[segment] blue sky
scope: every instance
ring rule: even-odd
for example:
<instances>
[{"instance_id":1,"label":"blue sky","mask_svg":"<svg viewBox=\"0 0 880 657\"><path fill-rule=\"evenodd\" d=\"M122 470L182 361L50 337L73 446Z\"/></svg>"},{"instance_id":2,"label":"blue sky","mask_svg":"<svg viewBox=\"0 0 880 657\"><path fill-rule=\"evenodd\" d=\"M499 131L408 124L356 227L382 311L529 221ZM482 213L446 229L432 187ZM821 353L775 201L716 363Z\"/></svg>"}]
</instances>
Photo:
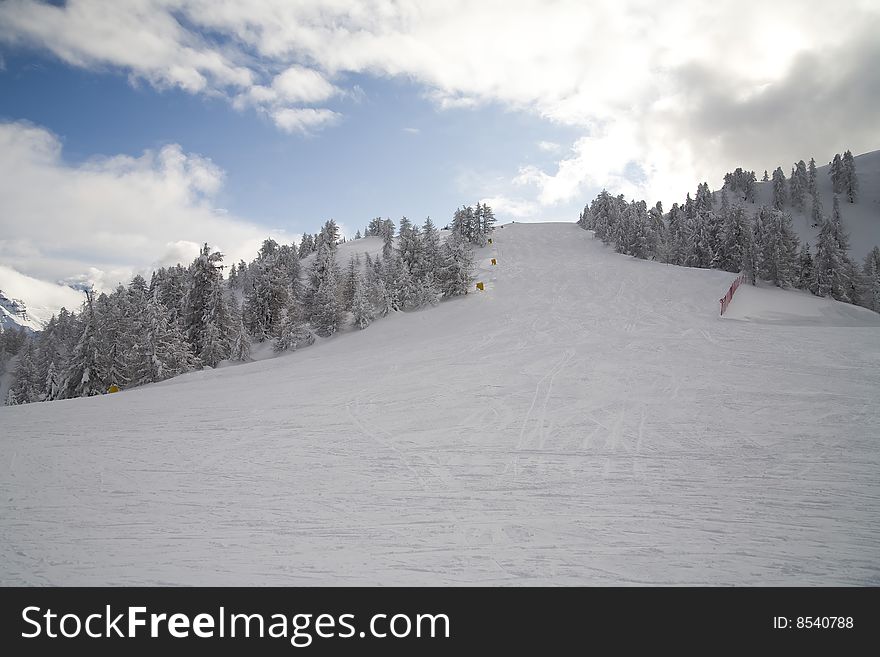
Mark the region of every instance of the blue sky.
<instances>
[{"instance_id":1,"label":"blue sky","mask_svg":"<svg viewBox=\"0 0 880 657\"><path fill-rule=\"evenodd\" d=\"M0 1L0 290L31 294L20 281L91 282L103 289L157 266L190 260L203 240L219 247L230 259L251 258L265 236L289 242L333 217L352 234L375 216L421 220L429 214L442 226L460 204L489 201L502 221L576 221L578 210L603 188L652 203L680 200L702 180L717 189L725 171L741 166L761 171L815 156L820 163L849 147L855 154L877 149L876 112L880 83L880 5L850 0L804 9L798 0L779 0L755 15L737 2L610 0L297 0L140 0L131 3L112 0Z\"/></svg>"},{"instance_id":2,"label":"blue sky","mask_svg":"<svg viewBox=\"0 0 880 657\"><path fill-rule=\"evenodd\" d=\"M282 228L291 233L312 232L327 218L335 218L355 232L375 216L408 217L421 221L428 215L445 224L456 207L501 193L520 165L553 166L555 155L539 148L539 142L570 143L578 132L529 113L490 103L474 108L440 108L423 94L419 85L403 80L347 75L345 85L358 90L353 97L341 98L327 105L345 117L336 125L313 134L283 134L267 118L247 110L236 110L223 98L194 95L178 89L158 90L147 84L133 84L120 72L96 72L75 68L36 53L5 53L5 69L0 75L0 118L9 121L25 119L50 130L62 139L64 159L74 165L95 156L136 155L171 142L210 159L227 174L222 193L216 199L219 206L268 228Z\"/></svg>"}]
</instances>

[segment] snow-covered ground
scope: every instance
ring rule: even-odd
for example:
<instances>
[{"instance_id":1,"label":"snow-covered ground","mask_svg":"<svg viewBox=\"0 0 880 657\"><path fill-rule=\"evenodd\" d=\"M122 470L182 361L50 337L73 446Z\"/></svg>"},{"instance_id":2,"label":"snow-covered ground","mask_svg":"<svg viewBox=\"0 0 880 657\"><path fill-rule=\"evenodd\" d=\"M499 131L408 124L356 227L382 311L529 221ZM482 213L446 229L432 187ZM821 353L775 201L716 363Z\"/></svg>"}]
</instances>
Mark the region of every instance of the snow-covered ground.
<instances>
[{"instance_id":1,"label":"snow-covered ground","mask_svg":"<svg viewBox=\"0 0 880 657\"><path fill-rule=\"evenodd\" d=\"M120 394L0 409L0 495L0 584L694 584L879 585L880 569L880 316L794 292L740 288L727 317L718 317L718 301L734 276L723 272L673 267L616 255L573 224L515 224L496 230L494 244L478 252L479 276L488 289L422 312L397 316L281 358L194 374ZM766 313L777 302L787 321Z\"/></svg>"}]
</instances>

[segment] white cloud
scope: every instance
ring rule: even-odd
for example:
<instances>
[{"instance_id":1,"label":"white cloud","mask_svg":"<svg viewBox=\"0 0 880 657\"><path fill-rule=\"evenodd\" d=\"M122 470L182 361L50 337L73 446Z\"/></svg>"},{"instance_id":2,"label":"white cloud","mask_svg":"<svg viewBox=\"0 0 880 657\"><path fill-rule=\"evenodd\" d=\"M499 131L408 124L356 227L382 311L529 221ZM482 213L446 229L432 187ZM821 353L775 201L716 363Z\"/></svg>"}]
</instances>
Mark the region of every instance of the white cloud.
<instances>
[{"instance_id":1,"label":"white cloud","mask_svg":"<svg viewBox=\"0 0 880 657\"><path fill-rule=\"evenodd\" d=\"M541 208L536 202L522 199L509 198L504 196L494 196L480 200L492 207L496 217L503 217L507 216L517 218L538 218Z\"/></svg>"},{"instance_id":2,"label":"white cloud","mask_svg":"<svg viewBox=\"0 0 880 657\"><path fill-rule=\"evenodd\" d=\"M421 133L420 129L415 127L404 127L403 126L402 131L406 133L416 135Z\"/></svg>"},{"instance_id":3,"label":"white cloud","mask_svg":"<svg viewBox=\"0 0 880 657\"><path fill-rule=\"evenodd\" d=\"M242 258L251 259L270 232L230 213L215 213L212 201L223 185L223 172L208 159L184 152L175 143L137 157L122 156L97 158L77 166L64 162L59 139L45 129L25 123L0 123L0 262L24 274L48 281L90 281L104 289L126 281L136 272L148 272L151 267L189 261L204 241L224 252L228 262ZM291 241L295 237L276 231L271 236L281 241Z\"/></svg>"},{"instance_id":4,"label":"white cloud","mask_svg":"<svg viewBox=\"0 0 880 657\"><path fill-rule=\"evenodd\" d=\"M281 101L289 103L316 103L325 101L338 93L339 90L316 71L298 66L292 66L277 76L273 81L272 86Z\"/></svg>"},{"instance_id":5,"label":"white cloud","mask_svg":"<svg viewBox=\"0 0 880 657\"><path fill-rule=\"evenodd\" d=\"M755 10L733 0L708 3L701 0L656 3L643 0L436 0L331 0L265 0L243 3L238 0L69 0L63 8L26 0L0 2L0 40L40 45L76 66L118 66L156 85L175 85L193 92L228 94L237 105L254 105L271 116L282 130L306 133L339 121L331 110L300 107L356 95L329 82L347 73L414 80L439 107L460 109L490 103L528 112L582 131L570 153L563 147L556 171L528 171L518 177L535 183L541 205L561 203L589 186L625 184L663 198L682 195L701 179L718 179L725 169L742 163L743 152L762 162L780 163L813 154L821 159L845 146L859 152L876 148L875 118L870 108L876 106L876 74L863 64L876 57L880 4L863 0L805 4L796 0L780 0ZM805 62L813 63L813 83L807 96L789 84ZM772 113L757 111L772 98L779 114L796 113L798 121L775 120ZM623 175L628 162L636 162L646 177L635 182ZM860 101L835 104L829 88ZM771 124L749 122L759 116ZM824 120L830 111L840 120ZM788 100L774 92L788 90Z\"/></svg>"},{"instance_id":6,"label":"white cloud","mask_svg":"<svg viewBox=\"0 0 880 657\"><path fill-rule=\"evenodd\" d=\"M333 111L326 109L300 108L282 108L271 111L272 119L278 128L288 133L309 134L316 130L336 123L341 119L341 115Z\"/></svg>"},{"instance_id":7,"label":"white cloud","mask_svg":"<svg viewBox=\"0 0 880 657\"><path fill-rule=\"evenodd\" d=\"M537 143L539 150L549 153L557 153L562 150L562 146L555 142L542 140Z\"/></svg>"}]
</instances>

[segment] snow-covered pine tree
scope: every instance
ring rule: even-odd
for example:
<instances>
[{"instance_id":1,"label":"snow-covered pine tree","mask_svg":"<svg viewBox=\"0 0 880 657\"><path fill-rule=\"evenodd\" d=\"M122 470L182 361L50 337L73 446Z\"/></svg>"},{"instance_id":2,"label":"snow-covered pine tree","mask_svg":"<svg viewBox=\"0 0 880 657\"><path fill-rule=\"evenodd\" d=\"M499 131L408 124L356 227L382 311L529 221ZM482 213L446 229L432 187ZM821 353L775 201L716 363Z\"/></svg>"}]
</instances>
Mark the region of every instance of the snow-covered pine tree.
<instances>
[{"instance_id":1,"label":"snow-covered pine tree","mask_svg":"<svg viewBox=\"0 0 880 657\"><path fill-rule=\"evenodd\" d=\"M579 215L578 221L576 222L578 226L585 230L589 230L592 229L592 217L590 211L589 205L585 205L584 209Z\"/></svg>"},{"instance_id":2,"label":"snow-covered pine tree","mask_svg":"<svg viewBox=\"0 0 880 657\"><path fill-rule=\"evenodd\" d=\"M815 197L818 193L817 170L815 159L811 157L808 166L808 178L807 191L811 198Z\"/></svg>"},{"instance_id":3,"label":"snow-covered pine tree","mask_svg":"<svg viewBox=\"0 0 880 657\"><path fill-rule=\"evenodd\" d=\"M305 323L300 319L298 309L292 306L283 309L280 331L274 345L274 350L277 352L295 350L313 344L315 340L315 336Z\"/></svg>"},{"instance_id":4,"label":"snow-covered pine tree","mask_svg":"<svg viewBox=\"0 0 880 657\"><path fill-rule=\"evenodd\" d=\"M100 370L101 359L99 352L100 346L98 338L97 319L94 309L94 302L89 291L87 294L87 306L83 313L83 322L81 334L73 350L66 370L62 380L60 398L71 398L98 395L106 392L103 379L103 374Z\"/></svg>"},{"instance_id":5,"label":"snow-covered pine tree","mask_svg":"<svg viewBox=\"0 0 880 657\"><path fill-rule=\"evenodd\" d=\"M298 250L298 255L300 259L302 259L310 255L314 250L315 245L314 243L314 239L309 233L303 233Z\"/></svg>"},{"instance_id":6,"label":"snow-covered pine tree","mask_svg":"<svg viewBox=\"0 0 880 657\"><path fill-rule=\"evenodd\" d=\"M746 248L747 234L751 229L746 210L739 201L730 208L725 216L723 231L723 240L720 257L720 268L730 272L742 272Z\"/></svg>"},{"instance_id":7,"label":"snow-covered pine tree","mask_svg":"<svg viewBox=\"0 0 880 657\"><path fill-rule=\"evenodd\" d=\"M846 263L835 235L832 221L823 221L818 237L814 262L814 267L816 279L815 286L815 294L823 297L830 296L841 301L849 301L848 282L846 276Z\"/></svg>"},{"instance_id":8,"label":"snow-covered pine tree","mask_svg":"<svg viewBox=\"0 0 880 657\"><path fill-rule=\"evenodd\" d=\"M54 360L51 360L48 365L43 385L44 399L48 401L54 400L59 398L61 387L61 373L58 369Z\"/></svg>"},{"instance_id":9,"label":"snow-covered pine tree","mask_svg":"<svg viewBox=\"0 0 880 657\"><path fill-rule=\"evenodd\" d=\"M187 273L186 289L183 305L183 326L186 337L193 351L204 365L214 367L221 360L228 358L229 352L228 336L229 332L229 315L223 291L221 271L222 267L222 253L212 252L205 242L198 256L191 265Z\"/></svg>"},{"instance_id":10,"label":"snow-covered pine tree","mask_svg":"<svg viewBox=\"0 0 880 657\"><path fill-rule=\"evenodd\" d=\"M768 214L764 223L764 241L761 247L761 277L771 282L778 287L788 288L794 286L797 281L797 250L798 242L791 225L791 218L787 213L774 209Z\"/></svg>"},{"instance_id":11,"label":"snow-covered pine tree","mask_svg":"<svg viewBox=\"0 0 880 657\"><path fill-rule=\"evenodd\" d=\"M148 301L144 310L137 351L137 368L132 382L135 386L164 380L198 368L200 363L191 350L180 328L174 323L168 323L166 310L157 299L153 298Z\"/></svg>"},{"instance_id":12,"label":"snow-covered pine tree","mask_svg":"<svg viewBox=\"0 0 880 657\"><path fill-rule=\"evenodd\" d=\"M424 269L422 261L424 257L421 232L418 226L414 226L404 217L401 221L401 226L399 232L397 252L400 258L408 268L409 272L415 276L417 273L421 273Z\"/></svg>"},{"instance_id":13,"label":"snow-covered pine tree","mask_svg":"<svg viewBox=\"0 0 880 657\"><path fill-rule=\"evenodd\" d=\"M758 245L756 237L756 222L748 221L744 235L742 266L742 271L745 276L745 281L753 285L757 285L757 281L759 277L759 268L760 262Z\"/></svg>"},{"instance_id":14,"label":"snow-covered pine tree","mask_svg":"<svg viewBox=\"0 0 880 657\"><path fill-rule=\"evenodd\" d=\"M310 279L311 287L308 295L309 303L307 310L310 321L318 334L324 336L331 336L339 329L344 311L340 302L338 285L339 273L336 261L336 253L335 244L328 240L323 242L316 256Z\"/></svg>"},{"instance_id":15,"label":"snow-covered pine tree","mask_svg":"<svg viewBox=\"0 0 880 657\"><path fill-rule=\"evenodd\" d=\"M797 210L801 212L805 211L806 200L806 196L808 189L808 176L805 161L799 160L792 169L789 187L790 187L790 195L792 206Z\"/></svg>"},{"instance_id":16,"label":"snow-covered pine tree","mask_svg":"<svg viewBox=\"0 0 880 657\"><path fill-rule=\"evenodd\" d=\"M650 259L660 259L663 254L663 243L665 238L666 228L664 221L662 204L659 200L648 212L647 248Z\"/></svg>"},{"instance_id":17,"label":"snow-covered pine tree","mask_svg":"<svg viewBox=\"0 0 880 657\"><path fill-rule=\"evenodd\" d=\"M417 289L416 282L411 273L408 264L399 256L393 260L393 273L389 273L386 278L386 282L390 281L394 281L393 297L396 302L395 310L404 310L413 308L416 301L416 296ZM392 260L385 264L391 266Z\"/></svg>"},{"instance_id":18,"label":"snow-covered pine tree","mask_svg":"<svg viewBox=\"0 0 880 657\"><path fill-rule=\"evenodd\" d=\"M821 200L817 189L814 189L811 195L811 227L819 229L825 221Z\"/></svg>"},{"instance_id":19,"label":"snow-covered pine tree","mask_svg":"<svg viewBox=\"0 0 880 657\"><path fill-rule=\"evenodd\" d=\"M392 258L394 253L394 247L393 243L395 231L394 223L390 220L384 220L381 225L381 236L383 240L383 246L382 255L383 259L387 260Z\"/></svg>"},{"instance_id":20,"label":"snow-covered pine tree","mask_svg":"<svg viewBox=\"0 0 880 657\"><path fill-rule=\"evenodd\" d=\"M375 311L371 301L367 282L361 273L358 272L355 279L352 306L353 325L360 329L364 329L375 319Z\"/></svg>"},{"instance_id":21,"label":"snow-covered pine tree","mask_svg":"<svg viewBox=\"0 0 880 657\"><path fill-rule=\"evenodd\" d=\"M844 193L851 204L856 202L858 194L858 181L855 166L854 158L850 150L846 150L842 158L841 187L841 193Z\"/></svg>"},{"instance_id":22,"label":"snow-covered pine tree","mask_svg":"<svg viewBox=\"0 0 880 657\"><path fill-rule=\"evenodd\" d=\"M496 218L492 209L487 203L483 203L481 217L480 231L484 237L488 237L494 229L494 226L496 222Z\"/></svg>"},{"instance_id":23,"label":"snow-covered pine tree","mask_svg":"<svg viewBox=\"0 0 880 657\"><path fill-rule=\"evenodd\" d=\"M227 304L222 288L218 283L213 286L209 300L201 349L197 355L203 366L216 367L221 361L229 358L231 352L230 343L230 337L232 330Z\"/></svg>"},{"instance_id":24,"label":"snow-covered pine tree","mask_svg":"<svg viewBox=\"0 0 880 657\"><path fill-rule=\"evenodd\" d=\"M832 234L837 243L841 253L848 258L849 244L849 235L844 231L840 206L839 197L835 195L833 199L832 220L831 218L832 228Z\"/></svg>"},{"instance_id":25,"label":"snow-covered pine tree","mask_svg":"<svg viewBox=\"0 0 880 657\"><path fill-rule=\"evenodd\" d=\"M768 182L769 180L768 170L765 169L762 179L762 182Z\"/></svg>"},{"instance_id":26,"label":"snow-covered pine tree","mask_svg":"<svg viewBox=\"0 0 880 657\"><path fill-rule=\"evenodd\" d=\"M711 202L707 200L701 183L698 187L696 199L691 199L690 193L687 195L685 205L686 229L688 239L686 259L684 265L703 268L709 267L715 255L711 249L708 222L708 214L711 210ZM707 184L704 189L708 190Z\"/></svg>"},{"instance_id":27,"label":"snow-covered pine tree","mask_svg":"<svg viewBox=\"0 0 880 657\"><path fill-rule=\"evenodd\" d=\"M468 230L467 219L467 215L464 207L455 210L452 221L450 223L450 228L453 234L458 234L463 239L467 239Z\"/></svg>"},{"instance_id":28,"label":"snow-covered pine tree","mask_svg":"<svg viewBox=\"0 0 880 657\"><path fill-rule=\"evenodd\" d=\"M233 263L230 268L227 277L227 283L230 289L240 289L238 274L238 268L236 263Z\"/></svg>"},{"instance_id":29,"label":"snow-covered pine tree","mask_svg":"<svg viewBox=\"0 0 880 657\"><path fill-rule=\"evenodd\" d=\"M441 253L441 263L438 273L438 285L445 298L469 293L472 278L473 258L471 251L464 239L454 231L444 243Z\"/></svg>"},{"instance_id":30,"label":"snow-covered pine tree","mask_svg":"<svg viewBox=\"0 0 880 657\"><path fill-rule=\"evenodd\" d=\"M865 278L866 288L862 301L864 306L876 312L880 312L880 249L876 245L866 256L863 269L863 273Z\"/></svg>"},{"instance_id":31,"label":"snow-covered pine tree","mask_svg":"<svg viewBox=\"0 0 880 657\"><path fill-rule=\"evenodd\" d=\"M428 271L424 277L417 282L415 295L413 305L416 308L421 308L438 305L441 297L441 292L435 280L433 272Z\"/></svg>"},{"instance_id":32,"label":"snow-covered pine tree","mask_svg":"<svg viewBox=\"0 0 880 657\"><path fill-rule=\"evenodd\" d=\"M287 287L288 297L293 299L298 302L301 300L303 291L301 279L302 275L302 268L297 248L292 245L283 245L279 247L277 259L277 263L283 272Z\"/></svg>"},{"instance_id":33,"label":"snow-covered pine tree","mask_svg":"<svg viewBox=\"0 0 880 657\"><path fill-rule=\"evenodd\" d=\"M756 184L757 180L754 171L749 171L745 177L743 190L744 192L744 200L753 203L756 201L756 191L757 189Z\"/></svg>"},{"instance_id":34,"label":"snow-covered pine tree","mask_svg":"<svg viewBox=\"0 0 880 657\"><path fill-rule=\"evenodd\" d=\"M801 246L797 261L797 269L796 286L800 289L807 290L815 293L815 275L813 261L809 244L805 242Z\"/></svg>"},{"instance_id":35,"label":"snow-covered pine tree","mask_svg":"<svg viewBox=\"0 0 880 657\"><path fill-rule=\"evenodd\" d=\"M40 379L36 359L36 350L33 338L28 338L25 342L18 355L18 362L13 375L14 384L10 387L15 404L24 404L38 402L43 400L43 383Z\"/></svg>"},{"instance_id":36,"label":"snow-covered pine tree","mask_svg":"<svg viewBox=\"0 0 880 657\"><path fill-rule=\"evenodd\" d=\"M686 218L683 210L678 203L673 203L667 218L667 238L664 250L665 252L665 262L669 264L682 265L686 262L689 250L688 247L688 230L686 224Z\"/></svg>"},{"instance_id":37,"label":"snow-covered pine tree","mask_svg":"<svg viewBox=\"0 0 880 657\"><path fill-rule=\"evenodd\" d=\"M479 235L478 231L479 221L477 214L474 208L470 206L465 206L465 223L466 229L465 238L470 242L475 243L479 241Z\"/></svg>"},{"instance_id":38,"label":"snow-covered pine tree","mask_svg":"<svg viewBox=\"0 0 880 657\"><path fill-rule=\"evenodd\" d=\"M251 352L250 337L244 323L243 316L243 312L233 301L230 305L231 318L230 350L230 354L229 358L234 361L243 362L247 362L251 360L250 350Z\"/></svg>"},{"instance_id":39,"label":"snow-covered pine tree","mask_svg":"<svg viewBox=\"0 0 880 657\"><path fill-rule=\"evenodd\" d=\"M351 254L349 260L343 281L341 294L343 309L347 311L351 311L353 302L357 278L360 274L361 268L360 258L358 254Z\"/></svg>"},{"instance_id":40,"label":"snow-covered pine tree","mask_svg":"<svg viewBox=\"0 0 880 657\"><path fill-rule=\"evenodd\" d=\"M773 174L772 180L773 202L773 207L778 210L782 210L788 202L788 194L785 175L781 167L777 167Z\"/></svg>"},{"instance_id":41,"label":"snow-covered pine tree","mask_svg":"<svg viewBox=\"0 0 880 657\"><path fill-rule=\"evenodd\" d=\"M428 273L436 272L440 256L441 245L439 233L435 227L430 217L427 217L422 228L422 255L423 261L422 270L417 273L422 279Z\"/></svg>"},{"instance_id":42,"label":"snow-covered pine tree","mask_svg":"<svg viewBox=\"0 0 880 657\"><path fill-rule=\"evenodd\" d=\"M131 382L133 374L131 361L134 351L136 330L132 321L135 315L132 311L129 298L124 287L120 284L111 295L101 294L96 301L98 336L100 347L100 356L103 360L100 369L104 376L104 384L108 387L113 384L123 389Z\"/></svg>"},{"instance_id":43,"label":"snow-covered pine tree","mask_svg":"<svg viewBox=\"0 0 880 657\"><path fill-rule=\"evenodd\" d=\"M841 154L835 154L835 155L831 163L829 172L832 183L832 189L834 194L840 194L844 192L844 174Z\"/></svg>"},{"instance_id":44,"label":"snow-covered pine tree","mask_svg":"<svg viewBox=\"0 0 880 657\"><path fill-rule=\"evenodd\" d=\"M285 252L283 258L281 249L273 239L267 239L263 243L256 259L249 268L251 272L251 286L245 292L243 315L245 319L245 323L251 335L260 342L278 335L281 313L288 303L292 280L288 267L292 265L290 252ZM295 260L296 276L298 276L299 256Z\"/></svg>"},{"instance_id":45,"label":"snow-covered pine tree","mask_svg":"<svg viewBox=\"0 0 880 657\"><path fill-rule=\"evenodd\" d=\"M629 248L628 250L630 254L639 259L646 259L650 257L648 226L648 217L646 204L643 200L629 204L630 230Z\"/></svg>"}]
</instances>

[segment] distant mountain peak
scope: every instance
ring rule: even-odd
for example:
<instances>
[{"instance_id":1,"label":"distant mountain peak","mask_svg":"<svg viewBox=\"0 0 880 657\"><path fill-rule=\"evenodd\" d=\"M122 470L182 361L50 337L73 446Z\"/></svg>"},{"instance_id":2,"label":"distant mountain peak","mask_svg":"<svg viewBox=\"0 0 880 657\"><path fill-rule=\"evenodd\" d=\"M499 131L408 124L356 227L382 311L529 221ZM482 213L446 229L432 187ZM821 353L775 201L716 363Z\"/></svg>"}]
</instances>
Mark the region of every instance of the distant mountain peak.
<instances>
[{"instance_id":1,"label":"distant mountain peak","mask_svg":"<svg viewBox=\"0 0 880 657\"><path fill-rule=\"evenodd\" d=\"M28 314L27 307L23 300L9 297L0 290L0 325L5 330L17 328L23 328L29 331L34 332L42 330L43 326L41 322Z\"/></svg>"}]
</instances>

